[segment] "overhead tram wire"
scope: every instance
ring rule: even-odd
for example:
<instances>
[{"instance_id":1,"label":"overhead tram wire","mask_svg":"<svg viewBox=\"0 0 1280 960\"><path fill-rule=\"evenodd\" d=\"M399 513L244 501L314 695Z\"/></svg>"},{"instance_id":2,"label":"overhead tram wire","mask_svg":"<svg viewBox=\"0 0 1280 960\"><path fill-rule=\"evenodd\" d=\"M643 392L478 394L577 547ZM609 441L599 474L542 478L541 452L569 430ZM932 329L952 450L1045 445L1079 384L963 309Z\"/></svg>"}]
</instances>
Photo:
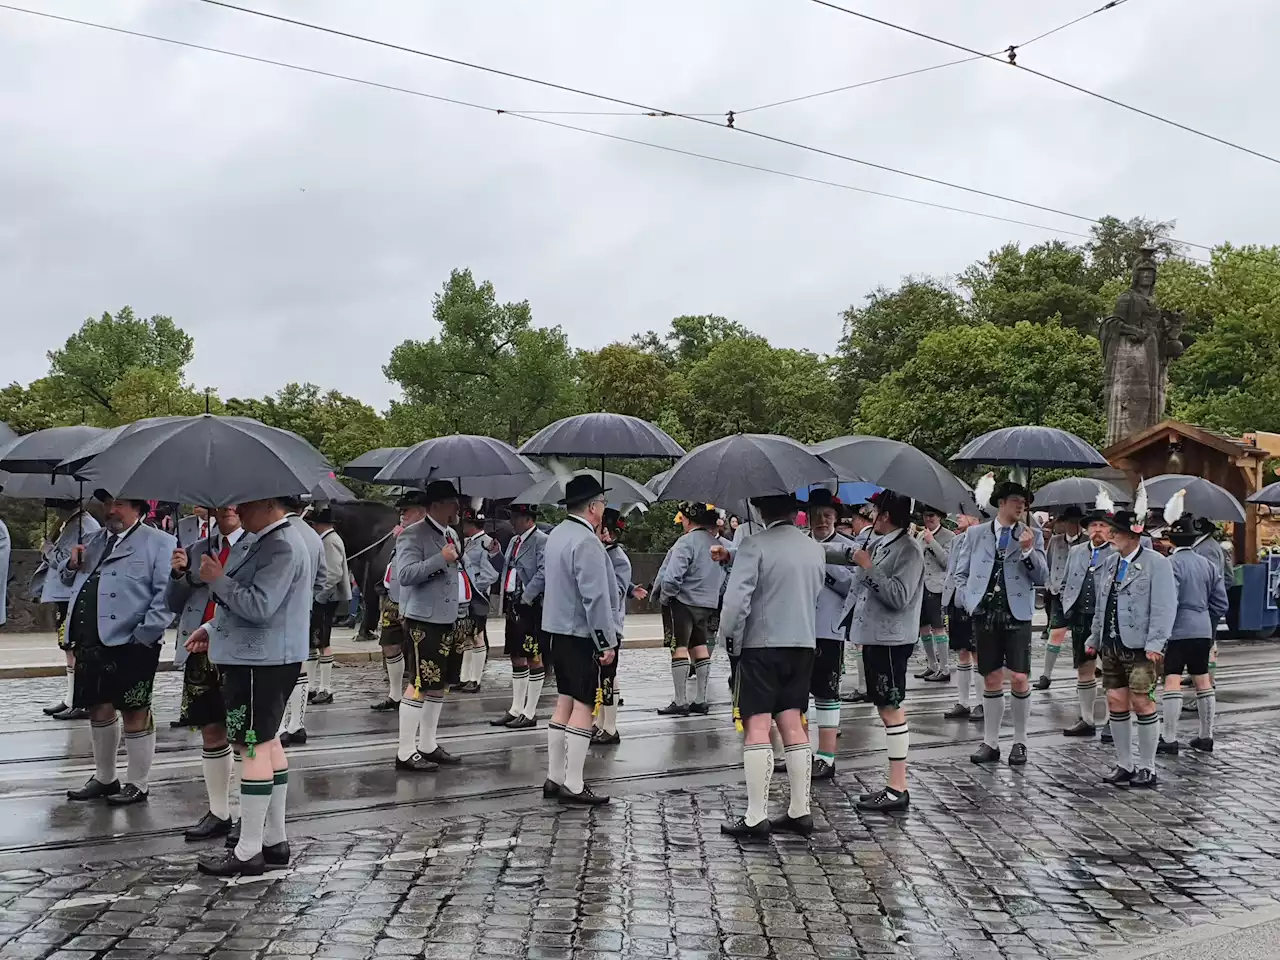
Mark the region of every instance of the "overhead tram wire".
<instances>
[{"instance_id":1,"label":"overhead tram wire","mask_svg":"<svg viewBox=\"0 0 1280 960\"><path fill-rule=\"evenodd\" d=\"M1095 218L920 174L733 125L724 125L699 116L664 110L658 107L524 75L431 52L231 3L226 0L197 0L202 3L365 43L528 83L639 110L683 119L721 129L730 129L756 138L897 175L1096 225L1100 222ZM1210 246L1161 237L1187 246L1212 251Z\"/></svg>"},{"instance_id":2,"label":"overhead tram wire","mask_svg":"<svg viewBox=\"0 0 1280 960\"><path fill-rule=\"evenodd\" d=\"M977 58L987 59L1005 66L1010 66L1043 79L1183 131L1273 163L1280 165L1280 159L1262 152L1146 110L1016 62L1016 47L1007 48L1008 59L1001 59L999 54L988 54L939 37L842 6L828 0L809 0L818 5L973 55Z\"/></svg>"}]
</instances>

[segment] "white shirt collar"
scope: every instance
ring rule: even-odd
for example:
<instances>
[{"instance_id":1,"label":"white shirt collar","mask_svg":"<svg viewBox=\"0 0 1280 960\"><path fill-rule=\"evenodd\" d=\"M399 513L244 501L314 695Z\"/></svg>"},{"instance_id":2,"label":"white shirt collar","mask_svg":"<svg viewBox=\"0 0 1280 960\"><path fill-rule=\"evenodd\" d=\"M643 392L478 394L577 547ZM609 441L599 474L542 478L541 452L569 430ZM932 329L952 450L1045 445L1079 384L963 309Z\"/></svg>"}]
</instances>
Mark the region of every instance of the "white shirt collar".
<instances>
[{"instance_id":1,"label":"white shirt collar","mask_svg":"<svg viewBox=\"0 0 1280 960\"><path fill-rule=\"evenodd\" d=\"M229 543L230 546L234 546L243 535L245 531L243 527L237 527L230 535L226 535L225 538ZM215 521L212 531L212 536L217 538L216 542L220 543L224 536L217 528Z\"/></svg>"},{"instance_id":2,"label":"white shirt collar","mask_svg":"<svg viewBox=\"0 0 1280 960\"><path fill-rule=\"evenodd\" d=\"M1142 550L1141 544L1131 552L1131 553L1123 558L1126 564L1131 563Z\"/></svg>"},{"instance_id":3,"label":"white shirt collar","mask_svg":"<svg viewBox=\"0 0 1280 960\"><path fill-rule=\"evenodd\" d=\"M425 518L439 533L447 539L450 539L450 529L440 524L432 517L428 514Z\"/></svg>"},{"instance_id":4,"label":"white shirt collar","mask_svg":"<svg viewBox=\"0 0 1280 960\"><path fill-rule=\"evenodd\" d=\"M578 515L572 514L567 514L567 520L575 521L594 533L595 533L595 529L588 520Z\"/></svg>"},{"instance_id":5,"label":"white shirt collar","mask_svg":"<svg viewBox=\"0 0 1280 960\"><path fill-rule=\"evenodd\" d=\"M274 530L290 522L290 515L286 515L282 519L271 524L259 531L258 535L260 538Z\"/></svg>"}]
</instances>

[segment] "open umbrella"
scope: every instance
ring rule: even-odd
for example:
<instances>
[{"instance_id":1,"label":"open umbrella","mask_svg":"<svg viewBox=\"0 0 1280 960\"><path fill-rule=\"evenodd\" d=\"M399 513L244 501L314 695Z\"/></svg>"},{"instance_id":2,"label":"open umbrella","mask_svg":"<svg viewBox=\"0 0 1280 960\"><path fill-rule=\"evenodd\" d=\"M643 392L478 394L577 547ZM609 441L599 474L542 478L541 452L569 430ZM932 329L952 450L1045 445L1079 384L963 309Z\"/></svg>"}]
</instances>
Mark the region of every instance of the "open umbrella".
<instances>
[{"instance_id":1,"label":"open umbrella","mask_svg":"<svg viewBox=\"0 0 1280 960\"><path fill-rule=\"evenodd\" d=\"M405 451L406 447L385 447L371 450L359 456L342 467L341 472L346 477L366 482L373 482L378 473L394 458Z\"/></svg>"},{"instance_id":2,"label":"open umbrella","mask_svg":"<svg viewBox=\"0 0 1280 960\"><path fill-rule=\"evenodd\" d=\"M122 437L83 467L80 474L86 481L118 497L156 500L216 507L278 496L303 496L331 473L331 467L316 449L295 434L246 418L203 415L178 418Z\"/></svg>"},{"instance_id":3,"label":"open umbrella","mask_svg":"<svg viewBox=\"0 0 1280 960\"><path fill-rule=\"evenodd\" d=\"M312 502L339 503L351 503L359 500L355 493L337 480L334 473L330 472L327 476L321 478L319 482L309 491Z\"/></svg>"},{"instance_id":4,"label":"open umbrella","mask_svg":"<svg viewBox=\"0 0 1280 960\"><path fill-rule=\"evenodd\" d=\"M871 496L883 489L880 485L859 481L820 484L810 489L804 489L797 491L797 498L803 502L807 502L813 490L822 488L834 493L837 498L844 504L853 505L863 504L869 502Z\"/></svg>"},{"instance_id":5,"label":"open umbrella","mask_svg":"<svg viewBox=\"0 0 1280 960\"><path fill-rule=\"evenodd\" d=\"M735 506L753 498L774 495L791 495L796 490L834 478L834 469L795 440L777 435L737 434L704 444L687 454L671 468L659 495L663 500L690 500Z\"/></svg>"},{"instance_id":6,"label":"open umbrella","mask_svg":"<svg viewBox=\"0 0 1280 960\"><path fill-rule=\"evenodd\" d=\"M952 463L964 465L1003 465L1048 468L1074 469L1107 468L1109 464L1096 449L1080 438L1066 431L1051 427L1030 425L1009 427L991 431L969 442L951 459Z\"/></svg>"},{"instance_id":7,"label":"open umbrella","mask_svg":"<svg viewBox=\"0 0 1280 960\"><path fill-rule=\"evenodd\" d=\"M166 416L139 420L131 423L97 432L65 457L55 468L55 472L62 474L77 475L94 457L103 452L121 438L175 420L181 417Z\"/></svg>"},{"instance_id":8,"label":"open umbrella","mask_svg":"<svg viewBox=\"0 0 1280 960\"><path fill-rule=\"evenodd\" d=\"M581 470L571 475L546 477L529 486L512 500L514 504L551 505L561 503L565 496L565 485L572 476L588 475L599 478L599 472L592 470ZM606 473L603 478L603 485L609 492L610 504L650 504L656 499L654 493L642 484L623 475Z\"/></svg>"},{"instance_id":9,"label":"open umbrella","mask_svg":"<svg viewBox=\"0 0 1280 960\"><path fill-rule=\"evenodd\" d=\"M15 499L76 501L85 499L84 485L72 477L63 475L25 474L11 474L0 472L0 495Z\"/></svg>"},{"instance_id":10,"label":"open umbrella","mask_svg":"<svg viewBox=\"0 0 1280 960\"><path fill-rule=\"evenodd\" d=\"M1273 507L1280 507L1280 482L1275 482L1264 487L1248 498L1248 502Z\"/></svg>"},{"instance_id":11,"label":"open umbrella","mask_svg":"<svg viewBox=\"0 0 1280 960\"><path fill-rule=\"evenodd\" d=\"M543 428L522 445L519 452L527 456L552 456L604 458L680 458L686 452L667 434L657 426L639 418L619 414L602 412L584 414L562 419Z\"/></svg>"},{"instance_id":12,"label":"open umbrella","mask_svg":"<svg viewBox=\"0 0 1280 960\"><path fill-rule=\"evenodd\" d=\"M1049 508L1075 506L1090 508L1095 504L1099 493L1104 493L1117 505L1132 503L1132 497L1119 487L1108 482L1090 477L1069 477L1046 484L1034 492L1034 504L1036 508Z\"/></svg>"},{"instance_id":13,"label":"open umbrella","mask_svg":"<svg viewBox=\"0 0 1280 960\"><path fill-rule=\"evenodd\" d=\"M101 428L89 426L68 426L50 428L23 435L0 450L0 470L11 473L45 473L52 474L61 462L89 441L106 432Z\"/></svg>"},{"instance_id":14,"label":"open umbrella","mask_svg":"<svg viewBox=\"0 0 1280 960\"><path fill-rule=\"evenodd\" d=\"M0 453L2 453L5 447L12 442L17 440L19 435L6 423L0 420Z\"/></svg>"},{"instance_id":15,"label":"open umbrella","mask_svg":"<svg viewBox=\"0 0 1280 960\"><path fill-rule=\"evenodd\" d=\"M1180 490L1185 491L1184 510L1198 517L1220 522L1244 522L1246 518L1242 504L1227 490L1201 477L1178 474L1156 476L1143 482L1151 508L1161 507Z\"/></svg>"},{"instance_id":16,"label":"open umbrella","mask_svg":"<svg viewBox=\"0 0 1280 960\"><path fill-rule=\"evenodd\" d=\"M871 483L947 512L977 515L972 495L962 482L931 457L904 442L878 437L855 435L828 440L813 445L808 449L832 466L840 480Z\"/></svg>"},{"instance_id":17,"label":"open umbrella","mask_svg":"<svg viewBox=\"0 0 1280 960\"><path fill-rule=\"evenodd\" d=\"M495 438L471 435L451 435L426 440L407 448L393 458L375 475L375 483L423 483L438 479L456 480L468 477L528 476L533 468L532 464L518 455L513 447Z\"/></svg>"},{"instance_id":18,"label":"open umbrella","mask_svg":"<svg viewBox=\"0 0 1280 960\"><path fill-rule=\"evenodd\" d=\"M671 470L669 469L660 472L652 476L645 482L645 486L655 495L660 495L662 487Z\"/></svg>"}]
</instances>

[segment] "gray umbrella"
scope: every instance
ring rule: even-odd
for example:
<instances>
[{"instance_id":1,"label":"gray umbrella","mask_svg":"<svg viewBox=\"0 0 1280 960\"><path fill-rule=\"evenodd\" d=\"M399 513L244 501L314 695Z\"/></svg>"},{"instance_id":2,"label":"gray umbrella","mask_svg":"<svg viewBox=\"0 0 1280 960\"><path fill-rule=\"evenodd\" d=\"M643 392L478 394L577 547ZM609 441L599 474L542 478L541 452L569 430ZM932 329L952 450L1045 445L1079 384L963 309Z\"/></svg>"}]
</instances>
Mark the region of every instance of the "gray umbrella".
<instances>
[{"instance_id":1,"label":"gray umbrella","mask_svg":"<svg viewBox=\"0 0 1280 960\"><path fill-rule=\"evenodd\" d=\"M89 426L68 426L49 428L24 435L0 450L0 470L12 473L45 473L52 474L61 462L89 441L107 432L101 428Z\"/></svg>"},{"instance_id":2,"label":"gray umbrella","mask_svg":"<svg viewBox=\"0 0 1280 960\"><path fill-rule=\"evenodd\" d=\"M1069 477L1046 484L1034 492L1033 504L1037 508L1049 508L1075 506L1090 509L1094 506L1100 493L1104 493L1115 505L1127 505L1132 503L1132 497L1116 485L1092 477Z\"/></svg>"},{"instance_id":3,"label":"gray umbrella","mask_svg":"<svg viewBox=\"0 0 1280 960\"><path fill-rule=\"evenodd\" d=\"M1030 425L1009 427L991 431L969 442L951 459L952 463L975 466L982 465L1002 465L1049 468L1075 469L1106 468L1110 464L1096 449L1074 434L1052 427Z\"/></svg>"},{"instance_id":4,"label":"gray umbrella","mask_svg":"<svg viewBox=\"0 0 1280 960\"><path fill-rule=\"evenodd\" d=\"M365 453L343 466L341 472L346 477L367 482L373 482L378 473L394 458L405 451L406 447L385 447L375 449Z\"/></svg>"},{"instance_id":5,"label":"gray umbrella","mask_svg":"<svg viewBox=\"0 0 1280 960\"><path fill-rule=\"evenodd\" d=\"M56 468L56 473L75 475L96 456L103 452L121 438L175 420L181 417L166 416L139 420L128 424L101 431L91 437L63 459Z\"/></svg>"},{"instance_id":6,"label":"gray umbrella","mask_svg":"<svg viewBox=\"0 0 1280 960\"><path fill-rule=\"evenodd\" d=\"M11 474L0 472L0 495L14 499L75 501L84 499L86 495L84 484L69 476L40 474Z\"/></svg>"},{"instance_id":7,"label":"gray umbrella","mask_svg":"<svg viewBox=\"0 0 1280 960\"><path fill-rule=\"evenodd\" d=\"M1248 502L1273 507L1280 507L1280 482L1267 485L1248 498Z\"/></svg>"},{"instance_id":8,"label":"gray umbrella","mask_svg":"<svg viewBox=\"0 0 1280 960\"><path fill-rule=\"evenodd\" d=\"M215 507L279 496L303 496L332 472L321 453L296 434L240 417L204 415L177 418L123 437L105 451L94 457L80 472L86 481L119 497L186 503Z\"/></svg>"},{"instance_id":9,"label":"gray umbrella","mask_svg":"<svg viewBox=\"0 0 1280 960\"><path fill-rule=\"evenodd\" d=\"M565 497L565 485L572 476L588 476L601 479L599 471L582 470L570 475L546 477L528 487L513 499L512 503L536 505L552 505L561 503ZM608 501L612 504L650 504L656 499L654 493L638 482L622 475L611 473L604 473L603 484L608 491Z\"/></svg>"},{"instance_id":10,"label":"gray umbrella","mask_svg":"<svg viewBox=\"0 0 1280 960\"><path fill-rule=\"evenodd\" d=\"M963 513L973 516L979 515L970 490L948 470L932 458L906 443L885 438L855 435L824 441L808 448L835 469L839 480L871 483L949 513Z\"/></svg>"},{"instance_id":11,"label":"gray umbrella","mask_svg":"<svg viewBox=\"0 0 1280 960\"><path fill-rule=\"evenodd\" d=\"M1180 490L1185 491L1184 511L1197 517L1219 522L1244 522L1246 518L1242 504L1227 490L1201 477L1177 474L1157 476L1143 482L1147 494L1149 509L1161 508Z\"/></svg>"},{"instance_id":12,"label":"gray umbrella","mask_svg":"<svg viewBox=\"0 0 1280 960\"><path fill-rule=\"evenodd\" d=\"M834 469L796 441L786 437L771 435L737 434L704 444L687 454L672 467L659 495L663 500L689 500L713 503L733 507L755 497L792 494L798 490L833 478Z\"/></svg>"},{"instance_id":13,"label":"gray umbrella","mask_svg":"<svg viewBox=\"0 0 1280 960\"><path fill-rule=\"evenodd\" d=\"M512 446L494 438L471 435L452 435L425 440L408 448L392 459L375 475L375 483L423 483L439 479L457 480L468 477L529 476L532 464L519 456Z\"/></svg>"},{"instance_id":14,"label":"gray umbrella","mask_svg":"<svg viewBox=\"0 0 1280 960\"><path fill-rule=\"evenodd\" d=\"M359 500L355 493L337 480L335 474L331 472L323 478L310 490L310 497L313 502L336 503L351 503Z\"/></svg>"},{"instance_id":15,"label":"gray umbrella","mask_svg":"<svg viewBox=\"0 0 1280 960\"><path fill-rule=\"evenodd\" d=\"M0 453L2 453L5 447L10 443L18 439L18 434L6 423L0 420Z\"/></svg>"},{"instance_id":16,"label":"gray umbrella","mask_svg":"<svg viewBox=\"0 0 1280 960\"><path fill-rule=\"evenodd\" d=\"M653 423L631 416L604 412L584 414L563 419L543 428L522 445L519 452L527 456L554 456L603 458L679 458L686 452L667 434Z\"/></svg>"},{"instance_id":17,"label":"gray umbrella","mask_svg":"<svg viewBox=\"0 0 1280 960\"><path fill-rule=\"evenodd\" d=\"M662 488L671 469L667 469L651 477L645 482L645 486L656 495L660 495Z\"/></svg>"}]
</instances>

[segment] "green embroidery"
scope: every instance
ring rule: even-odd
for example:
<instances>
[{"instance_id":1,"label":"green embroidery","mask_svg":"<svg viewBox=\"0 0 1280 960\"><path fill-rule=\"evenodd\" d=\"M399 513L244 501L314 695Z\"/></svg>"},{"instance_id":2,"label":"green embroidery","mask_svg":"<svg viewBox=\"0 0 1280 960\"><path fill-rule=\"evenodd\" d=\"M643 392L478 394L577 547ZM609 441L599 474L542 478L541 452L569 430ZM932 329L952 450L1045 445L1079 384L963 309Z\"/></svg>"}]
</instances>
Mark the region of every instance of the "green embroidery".
<instances>
[{"instance_id":1,"label":"green embroidery","mask_svg":"<svg viewBox=\"0 0 1280 960\"><path fill-rule=\"evenodd\" d=\"M145 709L150 706L152 687L151 681L144 680L139 682L123 694L122 702L127 709Z\"/></svg>"},{"instance_id":2,"label":"green embroidery","mask_svg":"<svg viewBox=\"0 0 1280 960\"><path fill-rule=\"evenodd\" d=\"M245 704L228 711L227 712L225 725L228 733L228 738L234 740L238 739L245 727L247 710Z\"/></svg>"}]
</instances>

